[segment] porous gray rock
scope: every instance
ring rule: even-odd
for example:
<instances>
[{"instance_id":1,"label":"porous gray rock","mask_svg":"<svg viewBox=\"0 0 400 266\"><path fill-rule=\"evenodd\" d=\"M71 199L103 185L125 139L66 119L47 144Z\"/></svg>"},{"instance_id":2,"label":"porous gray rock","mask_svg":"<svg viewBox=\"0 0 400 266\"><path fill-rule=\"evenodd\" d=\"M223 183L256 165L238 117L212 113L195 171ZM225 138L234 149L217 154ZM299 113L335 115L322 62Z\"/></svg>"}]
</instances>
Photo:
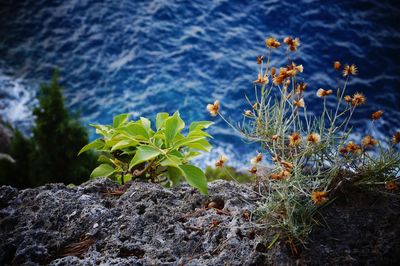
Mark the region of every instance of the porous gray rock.
<instances>
[{"instance_id":1,"label":"porous gray rock","mask_svg":"<svg viewBox=\"0 0 400 266\"><path fill-rule=\"evenodd\" d=\"M173 189L166 189L156 184L133 182L121 196L114 196L107 192L117 188L117 184L107 179L97 179L78 186L67 186L60 184L51 184L34 189L18 190L3 185L0 190L0 234L2 241L0 245L0 265L11 264L90 265L222 265L226 264L233 265L252 264L257 260L258 252L254 248L262 239L261 235L256 234L251 224L243 213L254 210L256 196L249 187L225 181L216 181L209 185L210 197L199 194L196 190L185 184ZM211 201L214 208L206 208Z\"/></svg>"},{"instance_id":2,"label":"porous gray rock","mask_svg":"<svg viewBox=\"0 0 400 266\"><path fill-rule=\"evenodd\" d=\"M166 189L156 184L133 182L121 192L116 183L107 179L95 179L79 186L66 186L62 184L49 184L38 188L21 190L6 186L0 187L0 265L198 265L324 265L328 264L345 265L390 265L399 260L400 246L398 239L400 232L400 216L399 197L356 190L320 211L325 217L329 227L316 227L306 250L296 257L290 255L284 241L278 242L270 250L266 246L271 242L269 229L262 229L249 221L248 214L256 209L258 197L249 185L242 185L226 181L216 181L209 184L210 196L203 196L185 183L173 189Z\"/></svg>"}]
</instances>

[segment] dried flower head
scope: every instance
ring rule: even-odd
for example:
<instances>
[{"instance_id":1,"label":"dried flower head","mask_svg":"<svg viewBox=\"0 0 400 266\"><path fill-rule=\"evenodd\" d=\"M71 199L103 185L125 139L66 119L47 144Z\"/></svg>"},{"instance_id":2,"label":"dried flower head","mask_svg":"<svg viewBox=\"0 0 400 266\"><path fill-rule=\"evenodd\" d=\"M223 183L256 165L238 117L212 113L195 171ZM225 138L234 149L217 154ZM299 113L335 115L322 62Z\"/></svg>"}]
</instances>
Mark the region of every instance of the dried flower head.
<instances>
[{"instance_id":1,"label":"dried flower head","mask_svg":"<svg viewBox=\"0 0 400 266\"><path fill-rule=\"evenodd\" d=\"M272 173L270 174L270 178L274 180L280 180L290 177L290 172L286 170L282 170L281 172L277 173Z\"/></svg>"},{"instance_id":2,"label":"dried flower head","mask_svg":"<svg viewBox=\"0 0 400 266\"><path fill-rule=\"evenodd\" d=\"M340 70L341 66L341 65L340 61L335 61L333 65L334 69L336 70Z\"/></svg>"},{"instance_id":3,"label":"dried flower head","mask_svg":"<svg viewBox=\"0 0 400 266\"><path fill-rule=\"evenodd\" d=\"M344 99L347 103L351 103L352 101L352 99L350 95L346 95L345 97L344 95Z\"/></svg>"},{"instance_id":4,"label":"dried flower head","mask_svg":"<svg viewBox=\"0 0 400 266\"><path fill-rule=\"evenodd\" d=\"M256 57L257 63L258 64L262 64L264 59L264 55L260 55L262 56L258 56Z\"/></svg>"},{"instance_id":5,"label":"dried flower head","mask_svg":"<svg viewBox=\"0 0 400 266\"><path fill-rule=\"evenodd\" d=\"M292 146L297 146L299 145L301 141L301 137L299 133L295 132L293 132L289 137L289 145Z\"/></svg>"},{"instance_id":6,"label":"dried flower head","mask_svg":"<svg viewBox=\"0 0 400 266\"><path fill-rule=\"evenodd\" d=\"M262 154L260 153L258 153L257 156L256 156L251 159L251 164L257 164L262 161Z\"/></svg>"},{"instance_id":7,"label":"dried flower head","mask_svg":"<svg viewBox=\"0 0 400 266\"><path fill-rule=\"evenodd\" d=\"M292 64L286 67L287 74L288 76L292 76L292 77L297 75L298 72L302 73L304 69L302 65L297 65L294 63L292 63Z\"/></svg>"},{"instance_id":8,"label":"dried flower head","mask_svg":"<svg viewBox=\"0 0 400 266\"><path fill-rule=\"evenodd\" d=\"M312 133L307 136L307 141L311 143L315 144L320 142L320 135L316 133Z\"/></svg>"},{"instance_id":9,"label":"dried flower head","mask_svg":"<svg viewBox=\"0 0 400 266\"><path fill-rule=\"evenodd\" d=\"M219 159L215 162L215 166L218 167L224 167L224 165L228 160L227 156L223 155L221 155Z\"/></svg>"},{"instance_id":10,"label":"dried flower head","mask_svg":"<svg viewBox=\"0 0 400 266\"><path fill-rule=\"evenodd\" d=\"M271 76L274 77L276 73L276 68L275 67L271 67L270 73L271 71Z\"/></svg>"},{"instance_id":11,"label":"dried flower head","mask_svg":"<svg viewBox=\"0 0 400 266\"><path fill-rule=\"evenodd\" d=\"M276 156L272 157L272 161L275 162L279 162L281 160L279 155L274 155Z\"/></svg>"},{"instance_id":12,"label":"dried flower head","mask_svg":"<svg viewBox=\"0 0 400 266\"><path fill-rule=\"evenodd\" d=\"M266 76L264 76L260 74L258 74L258 76L257 80L256 80L252 83L261 84L267 84L268 82L268 77Z\"/></svg>"},{"instance_id":13,"label":"dried flower head","mask_svg":"<svg viewBox=\"0 0 400 266\"><path fill-rule=\"evenodd\" d=\"M255 174L257 173L257 168L258 167L254 166L248 170L250 173Z\"/></svg>"},{"instance_id":14,"label":"dried flower head","mask_svg":"<svg viewBox=\"0 0 400 266\"><path fill-rule=\"evenodd\" d=\"M316 205L321 205L325 203L328 199L328 193L325 191L313 191L311 196L312 198L312 199Z\"/></svg>"},{"instance_id":15,"label":"dried flower head","mask_svg":"<svg viewBox=\"0 0 400 266\"><path fill-rule=\"evenodd\" d=\"M258 109L258 103L257 102L253 104L252 107L255 111L256 110Z\"/></svg>"},{"instance_id":16,"label":"dried flower head","mask_svg":"<svg viewBox=\"0 0 400 266\"><path fill-rule=\"evenodd\" d=\"M378 143L379 142L370 136L369 135L365 136L362 140L362 145L363 147L367 147L374 146L378 144Z\"/></svg>"},{"instance_id":17,"label":"dried flower head","mask_svg":"<svg viewBox=\"0 0 400 266\"><path fill-rule=\"evenodd\" d=\"M216 116L218 115L219 107L220 107L219 105L219 101L217 100L213 103L215 104L209 104L207 105L207 109L212 116Z\"/></svg>"},{"instance_id":18,"label":"dried flower head","mask_svg":"<svg viewBox=\"0 0 400 266\"><path fill-rule=\"evenodd\" d=\"M304 108L305 104L304 99L302 98L298 100L295 100L293 101L293 105L300 108Z\"/></svg>"},{"instance_id":19,"label":"dried flower head","mask_svg":"<svg viewBox=\"0 0 400 266\"><path fill-rule=\"evenodd\" d=\"M391 180L385 183L385 187L387 190L391 190L391 191L395 190L399 190L397 189L399 188L395 181Z\"/></svg>"},{"instance_id":20,"label":"dried flower head","mask_svg":"<svg viewBox=\"0 0 400 266\"><path fill-rule=\"evenodd\" d=\"M245 116L252 116L253 114L254 113L250 110L245 110L244 113Z\"/></svg>"},{"instance_id":21,"label":"dried flower head","mask_svg":"<svg viewBox=\"0 0 400 266\"><path fill-rule=\"evenodd\" d=\"M346 77L350 75L357 75L358 70L355 64L350 65L346 64L344 67L343 72L343 76Z\"/></svg>"},{"instance_id":22,"label":"dried flower head","mask_svg":"<svg viewBox=\"0 0 400 266\"><path fill-rule=\"evenodd\" d=\"M273 37L270 37L265 40L265 44L267 47L272 49L277 48L281 45L279 41Z\"/></svg>"},{"instance_id":23,"label":"dried flower head","mask_svg":"<svg viewBox=\"0 0 400 266\"><path fill-rule=\"evenodd\" d=\"M276 134L271 137L272 141L277 141L279 138L279 136L280 135Z\"/></svg>"},{"instance_id":24,"label":"dried flower head","mask_svg":"<svg viewBox=\"0 0 400 266\"><path fill-rule=\"evenodd\" d=\"M274 84L277 85L281 84L288 76L289 78L289 76L288 72L286 68L280 68L279 70L279 74L274 76L273 81Z\"/></svg>"},{"instance_id":25,"label":"dried flower head","mask_svg":"<svg viewBox=\"0 0 400 266\"><path fill-rule=\"evenodd\" d=\"M379 120L383 114L383 111L379 110L375 112L371 115L371 119L374 120Z\"/></svg>"},{"instance_id":26,"label":"dried flower head","mask_svg":"<svg viewBox=\"0 0 400 266\"><path fill-rule=\"evenodd\" d=\"M329 95L333 93L333 91L331 90L325 90L321 88L319 89L318 90L316 95L319 97L324 97Z\"/></svg>"},{"instance_id":27,"label":"dried flower head","mask_svg":"<svg viewBox=\"0 0 400 266\"><path fill-rule=\"evenodd\" d=\"M339 153L343 154L341 155L346 155L348 152L346 148L347 147L339 147L338 151L339 149Z\"/></svg>"},{"instance_id":28,"label":"dried flower head","mask_svg":"<svg viewBox=\"0 0 400 266\"><path fill-rule=\"evenodd\" d=\"M395 145L399 143L400 143L400 132L396 132L392 137L392 143Z\"/></svg>"},{"instance_id":29,"label":"dried flower head","mask_svg":"<svg viewBox=\"0 0 400 266\"><path fill-rule=\"evenodd\" d=\"M352 154L360 153L362 152L361 147L353 142L354 141L349 141L347 145L346 144L346 149L348 153L354 153Z\"/></svg>"},{"instance_id":30,"label":"dried flower head","mask_svg":"<svg viewBox=\"0 0 400 266\"><path fill-rule=\"evenodd\" d=\"M283 160L281 162L280 160L280 164L282 165L282 167L289 171L293 169L293 164L289 162Z\"/></svg>"},{"instance_id":31,"label":"dried flower head","mask_svg":"<svg viewBox=\"0 0 400 266\"><path fill-rule=\"evenodd\" d=\"M289 46L289 50L292 51L296 51L298 46L300 45L299 37L294 39L290 37L286 37L283 42Z\"/></svg>"},{"instance_id":32,"label":"dried flower head","mask_svg":"<svg viewBox=\"0 0 400 266\"><path fill-rule=\"evenodd\" d=\"M302 82L298 84L296 89L296 93L301 94L307 87L307 83L304 83Z\"/></svg>"},{"instance_id":33,"label":"dried flower head","mask_svg":"<svg viewBox=\"0 0 400 266\"><path fill-rule=\"evenodd\" d=\"M359 106L365 103L366 101L366 100L365 96L361 93L358 93L358 92L354 94L352 98L352 105L355 106Z\"/></svg>"}]
</instances>

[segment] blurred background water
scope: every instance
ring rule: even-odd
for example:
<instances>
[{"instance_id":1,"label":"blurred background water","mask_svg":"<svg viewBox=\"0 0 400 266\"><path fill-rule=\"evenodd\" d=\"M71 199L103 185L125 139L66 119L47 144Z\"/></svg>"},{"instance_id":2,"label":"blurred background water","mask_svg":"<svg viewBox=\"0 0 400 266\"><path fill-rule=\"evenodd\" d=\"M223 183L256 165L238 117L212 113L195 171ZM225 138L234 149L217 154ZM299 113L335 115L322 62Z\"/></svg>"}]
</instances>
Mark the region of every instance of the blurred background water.
<instances>
[{"instance_id":1,"label":"blurred background water","mask_svg":"<svg viewBox=\"0 0 400 266\"><path fill-rule=\"evenodd\" d=\"M399 88L400 60L400 5L393 1L349 1L273 0L263 1L225 0L203 1L153 0L140 1L136 0L103 1L87 0L0 0L0 116L28 134L33 120L31 111L39 84L49 80L54 67L60 68L67 106L81 114L82 121L86 126L90 123L111 123L112 116L124 112L131 112L134 117L144 116L153 117L160 111L173 112L179 109L184 119L189 121L211 119L204 106L218 98L222 105L222 113L233 121L241 121L243 110L249 108L244 99L245 94L254 100L254 89L252 82L257 76L258 67L254 57L266 52L263 40L271 34L281 40L286 36L300 37L301 43L299 50L293 57L297 63L304 65L304 73L300 76L309 84L306 100L310 110L318 113L321 109L321 100L314 95L319 87L333 89L337 88L339 76L332 68L333 61L338 60L344 63L355 63L359 68L359 75L350 81L349 92L361 91L366 95L368 104L359 109L353 122L356 134L364 134L368 129L371 112L381 109L386 113L374 131L383 138L400 129L400 92ZM215 118L216 123L210 131L215 136L213 153L203 158L201 162L208 164L221 153L225 153L231 158L231 165L244 166L257 149L255 145L244 145L242 141L220 118ZM283 48L273 54L272 64L277 67L286 65ZM90 131L91 138L95 137L94 131Z\"/></svg>"}]
</instances>

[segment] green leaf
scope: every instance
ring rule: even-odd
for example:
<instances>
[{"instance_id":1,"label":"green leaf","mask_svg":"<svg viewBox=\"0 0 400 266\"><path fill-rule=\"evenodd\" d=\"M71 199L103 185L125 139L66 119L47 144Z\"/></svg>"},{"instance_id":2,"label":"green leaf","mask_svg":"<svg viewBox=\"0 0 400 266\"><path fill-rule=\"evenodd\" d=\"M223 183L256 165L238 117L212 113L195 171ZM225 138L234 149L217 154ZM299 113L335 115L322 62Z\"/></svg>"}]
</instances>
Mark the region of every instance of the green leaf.
<instances>
[{"instance_id":1,"label":"green leaf","mask_svg":"<svg viewBox=\"0 0 400 266\"><path fill-rule=\"evenodd\" d=\"M207 179L206 178L202 170L199 168L195 166L191 165L180 165L179 167L182 171L187 182L193 187L197 188L202 194L207 195L208 195Z\"/></svg>"},{"instance_id":2,"label":"green leaf","mask_svg":"<svg viewBox=\"0 0 400 266\"><path fill-rule=\"evenodd\" d=\"M185 126L185 125L184 121L180 118L179 112L175 112L173 116L169 118L165 121L165 138L167 147L169 147L176 136Z\"/></svg>"},{"instance_id":3,"label":"green leaf","mask_svg":"<svg viewBox=\"0 0 400 266\"><path fill-rule=\"evenodd\" d=\"M111 165L107 164L101 164L101 165L94 169L90 176L91 178L102 177L108 177L114 173L115 171L115 170Z\"/></svg>"},{"instance_id":4,"label":"green leaf","mask_svg":"<svg viewBox=\"0 0 400 266\"><path fill-rule=\"evenodd\" d=\"M169 116L169 114L164 112L160 113L158 113L156 117L156 127L158 131L163 125L165 121Z\"/></svg>"},{"instance_id":5,"label":"green leaf","mask_svg":"<svg viewBox=\"0 0 400 266\"><path fill-rule=\"evenodd\" d=\"M161 151L160 150L150 146L139 146L133 158L130 163L129 168L130 169L135 166L141 163L152 159L156 157L161 154Z\"/></svg>"},{"instance_id":6,"label":"green leaf","mask_svg":"<svg viewBox=\"0 0 400 266\"><path fill-rule=\"evenodd\" d=\"M174 144L174 148L176 149L180 148L180 147L188 144L191 143L199 141L205 138L204 136L191 136L193 137L188 137L175 142Z\"/></svg>"},{"instance_id":7,"label":"green leaf","mask_svg":"<svg viewBox=\"0 0 400 266\"><path fill-rule=\"evenodd\" d=\"M149 135L147 131L143 125L136 123L131 123L117 130L117 132L123 133L129 136L134 138L138 138L139 136L143 137L141 138L147 140L149 139Z\"/></svg>"},{"instance_id":8,"label":"green leaf","mask_svg":"<svg viewBox=\"0 0 400 266\"><path fill-rule=\"evenodd\" d=\"M100 139L97 139L95 140L90 143L86 145L79 151L78 155L79 155L84 152L91 149L95 149L99 150L99 149L103 148L104 144L104 141Z\"/></svg>"},{"instance_id":9,"label":"green leaf","mask_svg":"<svg viewBox=\"0 0 400 266\"><path fill-rule=\"evenodd\" d=\"M181 163L182 165L182 159L174 155L167 155L163 161L161 161L160 165L165 166L169 166L178 167Z\"/></svg>"},{"instance_id":10,"label":"green leaf","mask_svg":"<svg viewBox=\"0 0 400 266\"><path fill-rule=\"evenodd\" d=\"M120 126L122 124L127 121L130 115L131 114L125 113L123 114L121 114L114 117L113 122L113 127L116 128Z\"/></svg>"},{"instance_id":11,"label":"green leaf","mask_svg":"<svg viewBox=\"0 0 400 266\"><path fill-rule=\"evenodd\" d=\"M197 130L201 130L205 128L207 128L213 124L213 122L209 121L194 121L196 122L192 122L190 126L190 131Z\"/></svg>"},{"instance_id":12,"label":"green leaf","mask_svg":"<svg viewBox=\"0 0 400 266\"><path fill-rule=\"evenodd\" d=\"M187 147L203 151L208 152L210 152L212 147L210 143L205 139L202 139L195 142L189 143L186 144Z\"/></svg>"},{"instance_id":13,"label":"green leaf","mask_svg":"<svg viewBox=\"0 0 400 266\"><path fill-rule=\"evenodd\" d=\"M147 132L149 136L153 135L154 133L154 132L151 128L151 121L149 119L142 117L140 117L140 122L141 124Z\"/></svg>"},{"instance_id":14,"label":"green leaf","mask_svg":"<svg viewBox=\"0 0 400 266\"><path fill-rule=\"evenodd\" d=\"M178 168L177 167L173 167L169 166L167 169L168 177L169 175L169 180L171 184L171 187L174 186L178 185L180 183L182 175L183 175L182 171Z\"/></svg>"},{"instance_id":15,"label":"green leaf","mask_svg":"<svg viewBox=\"0 0 400 266\"><path fill-rule=\"evenodd\" d=\"M112 151L123 149L131 146L133 147L137 145L138 143L137 141L129 140L122 140L120 141L113 146L111 150Z\"/></svg>"}]
</instances>

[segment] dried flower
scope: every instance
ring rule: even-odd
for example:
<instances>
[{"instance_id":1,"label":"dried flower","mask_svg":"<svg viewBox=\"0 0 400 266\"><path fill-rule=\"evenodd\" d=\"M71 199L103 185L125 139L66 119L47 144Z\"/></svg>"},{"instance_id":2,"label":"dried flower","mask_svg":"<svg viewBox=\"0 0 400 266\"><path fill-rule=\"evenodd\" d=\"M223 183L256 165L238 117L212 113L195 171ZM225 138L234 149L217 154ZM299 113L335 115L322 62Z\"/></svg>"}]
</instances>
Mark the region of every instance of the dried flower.
<instances>
[{"instance_id":1,"label":"dried flower","mask_svg":"<svg viewBox=\"0 0 400 266\"><path fill-rule=\"evenodd\" d=\"M358 92L354 94L352 98L352 105L355 106L359 106L365 103L366 101L366 100L365 96L361 93L358 93Z\"/></svg>"},{"instance_id":2,"label":"dried flower","mask_svg":"<svg viewBox=\"0 0 400 266\"><path fill-rule=\"evenodd\" d=\"M277 173L272 173L270 174L270 178L274 180L282 180L282 179L290 177L290 172L286 170L282 170L281 172Z\"/></svg>"},{"instance_id":3,"label":"dried flower","mask_svg":"<svg viewBox=\"0 0 400 266\"><path fill-rule=\"evenodd\" d=\"M386 181L385 188L392 191L394 190L398 190L399 187L398 186L395 181L391 180L387 182Z\"/></svg>"},{"instance_id":4,"label":"dried flower","mask_svg":"<svg viewBox=\"0 0 400 266\"><path fill-rule=\"evenodd\" d=\"M254 110L257 110L258 106L258 103L257 102L253 104L252 107Z\"/></svg>"},{"instance_id":5,"label":"dried flower","mask_svg":"<svg viewBox=\"0 0 400 266\"><path fill-rule=\"evenodd\" d=\"M318 88L317 95L319 97L324 97L329 95L333 93L333 91L331 90L325 90L321 88L319 90Z\"/></svg>"},{"instance_id":6,"label":"dried flower","mask_svg":"<svg viewBox=\"0 0 400 266\"><path fill-rule=\"evenodd\" d=\"M253 114L254 113L250 110L245 110L244 113L245 116L252 116Z\"/></svg>"},{"instance_id":7,"label":"dried flower","mask_svg":"<svg viewBox=\"0 0 400 266\"><path fill-rule=\"evenodd\" d=\"M336 70L340 70L341 66L341 63L339 61L335 61L333 65L334 69Z\"/></svg>"},{"instance_id":8,"label":"dried flower","mask_svg":"<svg viewBox=\"0 0 400 266\"><path fill-rule=\"evenodd\" d=\"M295 100L293 101L293 105L300 108L304 108L305 104L304 99L302 98L298 100Z\"/></svg>"},{"instance_id":9,"label":"dried flower","mask_svg":"<svg viewBox=\"0 0 400 266\"><path fill-rule=\"evenodd\" d=\"M251 160L251 164L257 164L262 161L262 154L260 153L258 153L257 156L252 158Z\"/></svg>"},{"instance_id":10,"label":"dried flower","mask_svg":"<svg viewBox=\"0 0 400 266\"><path fill-rule=\"evenodd\" d=\"M276 156L272 157L272 161L275 162L279 162L281 160L279 156L280 155L274 155Z\"/></svg>"},{"instance_id":11,"label":"dried flower","mask_svg":"<svg viewBox=\"0 0 400 266\"><path fill-rule=\"evenodd\" d=\"M346 95L345 97L344 95L344 100L348 103L349 103L353 100L352 99L350 95Z\"/></svg>"},{"instance_id":12,"label":"dried flower","mask_svg":"<svg viewBox=\"0 0 400 266\"><path fill-rule=\"evenodd\" d=\"M301 94L307 87L307 83L304 83L302 82L298 84L296 89L296 93Z\"/></svg>"},{"instance_id":13,"label":"dried flower","mask_svg":"<svg viewBox=\"0 0 400 266\"><path fill-rule=\"evenodd\" d=\"M343 70L343 76L346 77L350 75L357 75L358 70L355 64L350 65L346 64Z\"/></svg>"},{"instance_id":14,"label":"dried flower","mask_svg":"<svg viewBox=\"0 0 400 266\"><path fill-rule=\"evenodd\" d=\"M228 159L225 155L221 155L219 159L215 162L215 166L218 167L222 167L220 168L224 167L224 165L228 160Z\"/></svg>"},{"instance_id":15,"label":"dried flower","mask_svg":"<svg viewBox=\"0 0 400 266\"><path fill-rule=\"evenodd\" d=\"M281 160L283 161L280 161L281 164L284 169L285 167L285 169L290 171L291 170L293 169L293 164L289 162L285 161Z\"/></svg>"},{"instance_id":16,"label":"dried flower","mask_svg":"<svg viewBox=\"0 0 400 266\"><path fill-rule=\"evenodd\" d=\"M260 74L258 74L258 76L257 81L256 79L253 83L263 84L267 84L268 83L268 79L267 76L264 76Z\"/></svg>"},{"instance_id":17,"label":"dried flower","mask_svg":"<svg viewBox=\"0 0 400 266\"><path fill-rule=\"evenodd\" d=\"M209 104L207 105L207 109L210 113L212 116L216 116L218 115L219 107L220 107L219 105L219 101L217 100L213 103L215 104Z\"/></svg>"},{"instance_id":18,"label":"dried flower","mask_svg":"<svg viewBox=\"0 0 400 266\"><path fill-rule=\"evenodd\" d=\"M256 57L257 63L258 64L262 64L262 63L264 59L264 55L260 55L262 56L258 56Z\"/></svg>"},{"instance_id":19,"label":"dried flower","mask_svg":"<svg viewBox=\"0 0 400 266\"><path fill-rule=\"evenodd\" d=\"M339 151L342 155L346 155L348 152L349 151L345 148L347 147L339 147Z\"/></svg>"},{"instance_id":20,"label":"dried flower","mask_svg":"<svg viewBox=\"0 0 400 266\"><path fill-rule=\"evenodd\" d=\"M383 114L383 111L379 110L375 112L371 115L371 119L374 120L379 120Z\"/></svg>"},{"instance_id":21,"label":"dried flower","mask_svg":"<svg viewBox=\"0 0 400 266\"><path fill-rule=\"evenodd\" d=\"M288 77L289 77L289 75L286 68L280 68L279 70L279 74L277 75L273 78L273 82L275 85L279 85L280 84Z\"/></svg>"},{"instance_id":22,"label":"dried flower","mask_svg":"<svg viewBox=\"0 0 400 266\"><path fill-rule=\"evenodd\" d=\"M252 168L248 170L250 173L255 174L257 173L257 168L258 167L254 166Z\"/></svg>"},{"instance_id":23,"label":"dried flower","mask_svg":"<svg viewBox=\"0 0 400 266\"><path fill-rule=\"evenodd\" d=\"M274 38L272 37L270 37L265 40L265 44L267 47L272 49L277 48L281 45L279 41L278 41Z\"/></svg>"},{"instance_id":24,"label":"dried flower","mask_svg":"<svg viewBox=\"0 0 400 266\"><path fill-rule=\"evenodd\" d=\"M276 68L275 67L271 67L270 73L271 71L271 76L274 77L276 73Z\"/></svg>"},{"instance_id":25,"label":"dried flower","mask_svg":"<svg viewBox=\"0 0 400 266\"><path fill-rule=\"evenodd\" d=\"M362 139L362 146L366 147L373 146L377 145L378 143L379 142L370 136L368 135L366 136Z\"/></svg>"},{"instance_id":26,"label":"dried flower","mask_svg":"<svg viewBox=\"0 0 400 266\"><path fill-rule=\"evenodd\" d=\"M312 133L307 136L307 141L311 142L309 143L313 143L315 144L320 142L320 135L316 133Z\"/></svg>"},{"instance_id":27,"label":"dried flower","mask_svg":"<svg viewBox=\"0 0 400 266\"><path fill-rule=\"evenodd\" d=\"M325 203L328 199L328 193L325 191L313 191L311 196L312 198L312 199L316 205L321 205Z\"/></svg>"},{"instance_id":28,"label":"dried flower","mask_svg":"<svg viewBox=\"0 0 400 266\"><path fill-rule=\"evenodd\" d=\"M272 141L277 141L279 139L279 135L276 134L271 137Z\"/></svg>"},{"instance_id":29,"label":"dried flower","mask_svg":"<svg viewBox=\"0 0 400 266\"><path fill-rule=\"evenodd\" d=\"M392 137L392 143L395 145L399 143L400 143L400 132L396 132Z\"/></svg>"},{"instance_id":30,"label":"dried flower","mask_svg":"<svg viewBox=\"0 0 400 266\"><path fill-rule=\"evenodd\" d=\"M300 43L299 38L292 39L291 37L287 37L284 39L284 43L285 43L289 46L289 50L292 51L296 51L298 46L300 45Z\"/></svg>"},{"instance_id":31,"label":"dried flower","mask_svg":"<svg viewBox=\"0 0 400 266\"><path fill-rule=\"evenodd\" d=\"M348 153L353 153L353 154L357 153L361 153L362 151L360 146L356 144L352 141L351 141L346 145L346 149Z\"/></svg>"},{"instance_id":32,"label":"dried flower","mask_svg":"<svg viewBox=\"0 0 400 266\"><path fill-rule=\"evenodd\" d=\"M299 145L301 141L301 137L299 133L295 132L293 132L292 135L289 136L289 145L292 146L297 146Z\"/></svg>"},{"instance_id":33,"label":"dried flower","mask_svg":"<svg viewBox=\"0 0 400 266\"><path fill-rule=\"evenodd\" d=\"M296 76L298 72L302 73L304 69L302 65L297 65L294 63L290 64L292 65L287 66L286 71L287 71L287 75L290 76Z\"/></svg>"}]
</instances>

